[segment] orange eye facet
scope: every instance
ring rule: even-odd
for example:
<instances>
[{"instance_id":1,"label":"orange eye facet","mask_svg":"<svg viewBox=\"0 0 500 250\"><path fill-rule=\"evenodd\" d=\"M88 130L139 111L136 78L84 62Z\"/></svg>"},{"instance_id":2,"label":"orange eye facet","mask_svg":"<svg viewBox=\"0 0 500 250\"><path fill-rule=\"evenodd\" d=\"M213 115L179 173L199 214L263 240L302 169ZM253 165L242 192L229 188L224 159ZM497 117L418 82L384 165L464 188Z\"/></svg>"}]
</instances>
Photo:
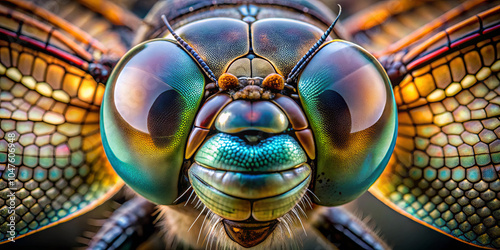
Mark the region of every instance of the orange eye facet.
<instances>
[{"instance_id":1,"label":"orange eye facet","mask_svg":"<svg viewBox=\"0 0 500 250\"><path fill-rule=\"evenodd\" d=\"M283 76L282 76L278 74L274 73L269 75L263 80L262 86L263 84L263 87L274 90L282 90L284 87L285 80L284 80Z\"/></svg>"},{"instance_id":2,"label":"orange eye facet","mask_svg":"<svg viewBox=\"0 0 500 250\"><path fill-rule=\"evenodd\" d=\"M218 82L219 86L222 90L226 90L234 88L238 86L239 85L239 81L237 77L232 74L228 73L223 73L219 78Z\"/></svg>"}]
</instances>

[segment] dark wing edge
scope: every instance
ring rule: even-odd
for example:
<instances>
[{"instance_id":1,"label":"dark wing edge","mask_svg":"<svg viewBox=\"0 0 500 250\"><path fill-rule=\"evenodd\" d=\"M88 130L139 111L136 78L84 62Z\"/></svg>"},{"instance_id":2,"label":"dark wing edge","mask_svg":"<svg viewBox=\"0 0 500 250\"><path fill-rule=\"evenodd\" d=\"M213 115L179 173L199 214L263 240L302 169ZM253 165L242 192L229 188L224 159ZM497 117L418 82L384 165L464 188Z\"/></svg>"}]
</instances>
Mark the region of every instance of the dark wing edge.
<instances>
[{"instance_id":1,"label":"dark wing edge","mask_svg":"<svg viewBox=\"0 0 500 250\"><path fill-rule=\"evenodd\" d=\"M397 51L392 51L381 60L392 79L398 111L399 127L395 151L386 169L380 178L370 190L377 198L398 212L424 225L469 244L484 248L500 248L500 240L500 72L500 6L496 6L473 16L430 37L414 43Z\"/></svg>"}]
</instances>

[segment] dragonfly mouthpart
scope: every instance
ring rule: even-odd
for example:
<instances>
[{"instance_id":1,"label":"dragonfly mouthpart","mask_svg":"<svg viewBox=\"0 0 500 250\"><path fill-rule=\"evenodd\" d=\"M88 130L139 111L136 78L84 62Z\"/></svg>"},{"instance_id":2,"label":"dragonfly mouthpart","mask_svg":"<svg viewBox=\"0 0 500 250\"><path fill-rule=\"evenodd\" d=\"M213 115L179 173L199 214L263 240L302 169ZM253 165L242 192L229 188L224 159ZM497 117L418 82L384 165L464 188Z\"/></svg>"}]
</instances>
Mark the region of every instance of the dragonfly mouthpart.
<instances>
[{"instance_id":1,"label":"dragonfly mouthpart","mask_svg":"<svg viewBox=\"0 0 500 250\"><path fill-rule=\"evenodd\" d=\"M274 220L269 222L237 222L225 219L221 222L223 222L224 228L229 237L234 241L246 248L254 246L262 242L273 232L277 225L278 221Z\"/></svg>"}]
</instances>

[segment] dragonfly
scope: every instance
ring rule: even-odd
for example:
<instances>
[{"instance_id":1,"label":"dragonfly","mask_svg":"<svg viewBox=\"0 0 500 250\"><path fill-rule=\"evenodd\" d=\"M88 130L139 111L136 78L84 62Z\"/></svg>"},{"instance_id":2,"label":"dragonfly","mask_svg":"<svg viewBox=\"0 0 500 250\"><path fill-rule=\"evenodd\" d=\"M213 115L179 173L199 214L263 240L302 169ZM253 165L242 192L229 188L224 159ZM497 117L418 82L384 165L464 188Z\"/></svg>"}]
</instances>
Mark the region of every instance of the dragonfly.
<instances>
[{"instance_id":1,"label":"dragonfly","mask_svg":"<svg viewBox=\"0 0 500 250\"><path fill-rule=\"evenodd\" d=\"M332 10L317 1L163 1L155 4L143 19L109 1L79 1L60 8L55 5L12 0L0 3L0 129L1 212L0 235L3 244L15 245L18 239L72 219L96 208L126 186L138 194L117 209L88 243L91 248L111 248L125 244L142 245L153 223L164 225L162 237L167 247L218 248L303 248L311 243L326 248L385 248L389 247L342 206L368 191L398 213L461 242L484 248L500 248L500 169L500 86L499 1L388 1L375 4L337 23L336 4L328 3Z\"/></svg>"}]
</instances>

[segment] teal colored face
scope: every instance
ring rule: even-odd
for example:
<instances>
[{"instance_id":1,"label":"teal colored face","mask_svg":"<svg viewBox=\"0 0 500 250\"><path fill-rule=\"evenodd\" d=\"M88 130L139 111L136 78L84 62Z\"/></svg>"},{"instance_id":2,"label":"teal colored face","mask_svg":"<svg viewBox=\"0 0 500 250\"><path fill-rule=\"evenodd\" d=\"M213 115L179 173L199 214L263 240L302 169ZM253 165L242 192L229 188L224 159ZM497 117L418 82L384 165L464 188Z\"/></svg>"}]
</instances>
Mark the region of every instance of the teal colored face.
<instances>
[{"instance_id":1,"label":"teal colored face","mask_svg":"<svg viewBox=\"0 0 500 250\"><path fill-rule=\"evenodd\" d=\"M232 239L244 246L253 246L266 238L280 219L295 208L309 190L314 203L329 206L339 205L352 201L368 189L384 170L395 144L397 125L396 108L390 83L383 69L373 56L357 45L345 41L333 40L319 48L293 82L285 83L283 75L292 69L303 52L313 45L322 32L313 26L280 19L254 22L251 31L259 36L248 37L249 24L229 19L209 19L185 25L178 32L200 52L201 57L209 59L206 64L214 67L218 85L206 82L208 78L191 55L173 41L164 39L150 41L133 48L120 62L109 80L103 104L101 126L105 150L112 165L123 180L138 193L157 204L173 205L187 188L191 188L207 208L222 218L226 231ZM215 46L211 42L219 35L221 43L235 42L234 47ZM302 40L287 40L288 31L302 34ZM294 53L282 49L272 52L277 46L284 48L297 47ZM249 49L248 39L252 39L253 51ZM230 28L222 30L223 24Z\"/></svg>"}]
</instances>

